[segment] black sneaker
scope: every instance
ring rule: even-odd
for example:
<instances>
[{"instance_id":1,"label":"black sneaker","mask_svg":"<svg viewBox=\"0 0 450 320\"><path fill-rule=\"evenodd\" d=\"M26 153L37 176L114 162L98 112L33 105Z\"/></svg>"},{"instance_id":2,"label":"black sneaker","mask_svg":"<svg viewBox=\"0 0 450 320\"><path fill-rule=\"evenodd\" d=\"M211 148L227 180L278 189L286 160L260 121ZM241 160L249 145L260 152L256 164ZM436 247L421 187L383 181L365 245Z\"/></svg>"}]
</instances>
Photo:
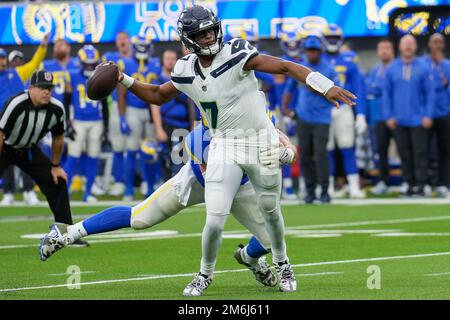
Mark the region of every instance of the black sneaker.
<instances>
[{"instance_id":1,"label":"black sneaker","mask_svg":"<svg viewBox=\"0 0 450 320\"><path fill-rule=\"evenodd\" d=\"M304 199L305 204L313 204L316 199L316 197L314 193L309 193Z\"/></svg>"},{"instance_id":2,"label":"black sneaker","mask_svg":"<svg viewBox=\"0 0 450 320\"><path fill-rule=\"evenodd\" d=\"M328 193L325 193L321 194L320 198L320 202L323 204L329 204L331 202L331 198L329 194Z\"/></svg>"},{"instance_id":3,"label":"black sneaker","mask_svg":"<svg viewBox=\"0 0 450 320\"><path fill-rule=\"evenodd\" d=\"M79 239L75 241L71 244L68 246L75 247L89 247L90 245L87 241L82 239Z\"/></svg>"}]
</instances>

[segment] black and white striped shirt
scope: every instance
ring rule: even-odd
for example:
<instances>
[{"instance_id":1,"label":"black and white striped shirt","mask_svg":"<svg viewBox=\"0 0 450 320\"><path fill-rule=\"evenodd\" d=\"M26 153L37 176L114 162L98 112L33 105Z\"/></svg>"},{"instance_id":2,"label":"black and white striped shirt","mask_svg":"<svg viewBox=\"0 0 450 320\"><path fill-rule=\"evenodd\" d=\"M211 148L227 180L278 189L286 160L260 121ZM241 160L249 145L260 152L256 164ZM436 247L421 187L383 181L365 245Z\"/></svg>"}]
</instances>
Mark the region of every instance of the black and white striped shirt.
<instances>
[{"instance_id":1,"label":"black and white striped shirt","mask_svg":"<svg viewBox=\"0 0 450 320\"><path fill-rule=\"evenodd\" d=\"M5 138L4 143L12 147L19 149L31 147L35 145L49 132L56 136L62 135L65 130L65 113L63 103L52 97L49 104L38 108L34 106L27 90L14 97L8 101L0 116L0 130L4 132Z\"/></svg>"}]
</instances>

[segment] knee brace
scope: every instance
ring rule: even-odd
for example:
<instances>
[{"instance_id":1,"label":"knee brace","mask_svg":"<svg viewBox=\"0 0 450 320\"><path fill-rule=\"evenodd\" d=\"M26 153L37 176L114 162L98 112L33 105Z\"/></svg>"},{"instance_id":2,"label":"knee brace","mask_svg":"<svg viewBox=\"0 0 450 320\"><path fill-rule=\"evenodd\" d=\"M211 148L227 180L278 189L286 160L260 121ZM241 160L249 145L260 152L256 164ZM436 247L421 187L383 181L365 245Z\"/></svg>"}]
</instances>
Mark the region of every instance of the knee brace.
<instances>
[{"instance_id":1,"label":"knee brace","mask_svg":"<svg viewBox=\"0 0 450 320\"><path fill-rule=\"evenodd\" d=\"M131 220L131 228L138 230L139 229L144 229L150 227L150 225L146 222L141 220L136 217L132 217Z\"/></svg>"},{"instance_id":2,"label":"knee brace","mask_svg":"<svg viewBox=\"0 0 450 320\"><path fill-rule=\"evenodd\" d=\"M270 214L270 216L276 215L277 211L277 204L278 206L277 199L277 195L274 193L261 193L258 199L258 205L260 209L264 215Z\"/></svg>"}]
</instances>

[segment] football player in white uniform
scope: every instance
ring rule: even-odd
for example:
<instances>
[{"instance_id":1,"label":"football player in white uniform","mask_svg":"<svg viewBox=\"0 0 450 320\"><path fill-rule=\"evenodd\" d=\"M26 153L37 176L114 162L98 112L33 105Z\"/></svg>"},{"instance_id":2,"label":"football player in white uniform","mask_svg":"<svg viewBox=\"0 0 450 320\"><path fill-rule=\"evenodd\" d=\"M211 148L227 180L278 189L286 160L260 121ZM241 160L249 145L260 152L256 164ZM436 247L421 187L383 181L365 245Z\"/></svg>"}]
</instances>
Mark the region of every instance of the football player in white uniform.
<instances>
[{"instance_id":1,"label":"football player in white uniform","mask_svg":"<svg viewBox=\"0 0 450 320\"><path fill-rule=\"evenodd\" d=\"M184 291L184 295L200 295L211 283L224 225L240 183L243 172L247 174L255 190L258 206L263 215L272 246L273 261L280 278L280 287L282 291L295 291L297 286L295 277L287 256L284 238L284 223L280 208L281 171L279 167L279 134L265 114L266 99L263 92L259 91L254 71L288 75L308 85L331 101L338 107L340 102L354 105L355 96L350 92L334 85L333 81L301 65L270 56L261 54L245 40L235 39L223 44L221 21L209 9L196 5L184 10L180 15L178 23L178 32L183 44L193 53L178 60L172 75L172 80L161 85L154 85L142 83L123 73L119 72L119 82L137 96L151 104L160 105L174 98L183 92L193 100L207 121L212 133L212 140L209 152L209 161L205 176L205 199L207 215L205 226L202 235L202 256L200 272Z\"/></svg>"},{"instance_id":2,"label":"football player in white uniform","mask_svg":"<svg viewBox=\"0 0 450 320\"><path fill-rule=\"evenodd\" d=\"M84 236L112 231L124 228L143 229L156 225L175 215L185 208L204 202L204 187L205 183L203 174L207 166L208 149L211 138L208 129L200 124L185 138L185 148L191 159L176 175L160 187L149 197L134 207L126 206L116 206L107 209L73 225L58 223L50 226L50 232L42 238L40 246L40 256L43 262L60 249L66 247ZM252 271L257 281L266 286L275 286L279 280L262 257L270 251L270 241L265 226L264 220L257 205L255 193L248 178L244 173L241 180L240 186L231 206L231 211L235 218L245 227L254 234L247 246L240 245L235 254L236 260ZM280 133L280 141L283 145L280 155L280 161L285 164L291 164L297 157L295 146L291 144L286 136Z\"/></svg>"}]
</instances>

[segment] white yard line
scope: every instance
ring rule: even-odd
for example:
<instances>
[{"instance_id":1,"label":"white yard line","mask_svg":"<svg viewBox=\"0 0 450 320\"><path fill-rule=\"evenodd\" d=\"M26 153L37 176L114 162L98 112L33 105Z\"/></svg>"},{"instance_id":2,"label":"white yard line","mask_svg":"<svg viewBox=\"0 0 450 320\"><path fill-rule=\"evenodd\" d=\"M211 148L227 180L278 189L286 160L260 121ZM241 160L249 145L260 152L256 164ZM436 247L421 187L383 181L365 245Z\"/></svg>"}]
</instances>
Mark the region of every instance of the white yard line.
<instances>
[{"instance_id":1,"label":"white yard line","mask_svg":"<svg viewBox=\"0 0 450 320\"><path fill-rule=\"evenodd\" d=\"M292 231L301 230L305 230L325 228L360 226L374 225L393 224L410 223L432 221L439 221L450 220L450 214L445 216L425 217L380 220L358 221L353 222L335 223L329 224L309 225L293 227L286 227L287 235ZM90 240L91 243L108 243L120 241L142 241L152 239L175 238L196 237L201 236L201 233L185 233L187 234L182 234L162 236L151 236L147 237L137 234L137 236L123 239L108 239ZM38 246L38 244L18 244L16 245L0 245L0 250L4 249L29 248ZM236 230L234 231L225 231L224 233L225 237L234 233L247 233L247 230ZM357 232L348 230L347 233L357 233ZM361 233L365 233L369 231L362 230ZM339 231L345 232L344 230L334 230ZM393 233L399 230L392 230Z\"/></svg>"},{"instance_id":2,"label":"white yard line","mask_svg":"<svg viewBox=\"0 0 450 320\"><path fill-rule=\"evenodd\" d=\"M450 272L442 272L444 273L439 273L425 274L425 276L439 276L450 275Z\"/></svg>"},{"instance_id":3,"label":"white yard line","mask_svg":"<svg viewBox=\"0 0 450 320\"><path fill-rule=\"evenodd\" d=\"M331 261L308 263L291 265L295 268L303 267L344 264L353 263L394 260L419 258L450 255L450 252L441 252L437 253L420 254L386 257L368 258L345 260ZM115 279L98 281L84 282L80 283L81 286L92 285L126 282L137 281L155 280L169 278L192 277L198 273L186 273L185 274L159 275L135 278ZM32 287L8 288L0 289L0 292L9 292L44 289L67 287L67 284L56 284L58 285L36 286ZM215 274L233 273L240 272L248 272L248 269L239 269L235 270L224 270L216 271Z\"/></svg>"}]
</instances>

